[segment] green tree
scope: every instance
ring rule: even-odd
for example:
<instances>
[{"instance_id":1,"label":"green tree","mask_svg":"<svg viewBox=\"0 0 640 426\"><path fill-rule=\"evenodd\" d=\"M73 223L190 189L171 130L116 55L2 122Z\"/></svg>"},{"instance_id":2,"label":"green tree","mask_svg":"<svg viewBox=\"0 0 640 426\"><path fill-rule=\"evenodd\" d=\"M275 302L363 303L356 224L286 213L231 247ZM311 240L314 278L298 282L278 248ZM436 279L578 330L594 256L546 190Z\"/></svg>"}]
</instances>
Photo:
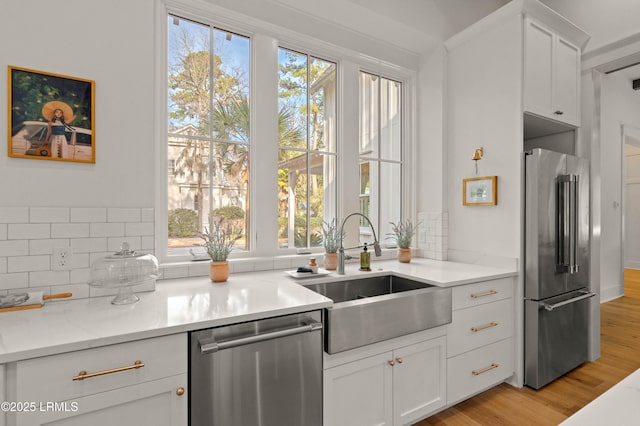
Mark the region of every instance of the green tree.
<instances>
[{"instance_id":1,"label":"green tree","mask_svg":"<svg viewBox=\"0 0 640 426\"><path fill-rule=\"evenodd\" d=\"M208 49L209 43L203 32L191 32L184 28L175 35L178 47L176 56L170 70L168 86L171 105L169 114L170 132L184 122L192 124L197 131L188 133L192 136L210 136L212 130L220 128L216 121L217 111L235 103L237 97L245 88L239 75L232 76L221 69L222 59L217 55L212 55ZM175 173L177 177L186 178L194 182L197 199L198 231L202 231L202 223L205 218L203 200L207 175L212 179L221 178L222 169L222 156L217 155L216 148L206 139L186 138L184 146L175 162ZM211 98L215 101L214 124L211 124ZM209 149L214 150L214 164L210 162ZM197 50L196 46L204 46L208 50ZM202 39L197 41L198 33Z\"/></svg>"},{"instance_id":2,"label":"green tree","mask_svg":"<svg viewBox=\"0 0 640 426\"><path fill-rule=\"evenodd\" d=\"M334 64L299 53L282 49L285 58L279 63L279 90L280 104L288 106L293 112L288 122L289 126L301 128L305 133L305 138L295 141L280 140L280 161L290 159L301 154L295 151L283 151L282 148L301 148L313 151L327 148L326 137L324 133L325 88L321 81L336 69ZM322 177L311 173L299 176L299 181L295 188L295 202L304 200L303 204L310 217L317 215L323 217L323 209ZM279 173L279 186L282 192L280 199L279 211L284 212L288 210L287 202L294 202L286 197L288 186L288 177L286 173ZM301 231L296 231L296 246L300 240L298 235ZM308 141L306 135L307 124L309 126ZM307 180L309 190L307 195ZM309 226L309 232L313 232Z\"/></svg>"}]
</instances>

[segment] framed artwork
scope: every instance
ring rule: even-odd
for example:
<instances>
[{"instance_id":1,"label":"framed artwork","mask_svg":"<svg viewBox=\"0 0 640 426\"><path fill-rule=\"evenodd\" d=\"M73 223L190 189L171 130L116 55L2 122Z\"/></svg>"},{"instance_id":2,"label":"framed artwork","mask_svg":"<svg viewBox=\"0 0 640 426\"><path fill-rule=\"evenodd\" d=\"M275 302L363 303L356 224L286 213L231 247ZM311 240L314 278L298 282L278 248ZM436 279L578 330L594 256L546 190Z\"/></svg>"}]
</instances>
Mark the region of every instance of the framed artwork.
<instances>
[{"instance_id":1,"label":"framed artwork","mask_svg":"<svg viewBox=\"0 0 640 426\"><path fill-rule=\"evenodd\" d=\"M95 81L9 66L8 71L8 153L9 157L45 160L91 163L95 163Z\"/></svg>"},{"instance_id":2,"label":"framed artwork","mask_svg":"<svg viewBox=\"0 0 640 426\"><path fill-rule=\"evenodd\" d=\"M468 206L482 206L497 205L497 193L498 189L497 184L497 176L484 176L486 177L468 178L463 179L463 205Z\"/></svg>"}]
</instances>

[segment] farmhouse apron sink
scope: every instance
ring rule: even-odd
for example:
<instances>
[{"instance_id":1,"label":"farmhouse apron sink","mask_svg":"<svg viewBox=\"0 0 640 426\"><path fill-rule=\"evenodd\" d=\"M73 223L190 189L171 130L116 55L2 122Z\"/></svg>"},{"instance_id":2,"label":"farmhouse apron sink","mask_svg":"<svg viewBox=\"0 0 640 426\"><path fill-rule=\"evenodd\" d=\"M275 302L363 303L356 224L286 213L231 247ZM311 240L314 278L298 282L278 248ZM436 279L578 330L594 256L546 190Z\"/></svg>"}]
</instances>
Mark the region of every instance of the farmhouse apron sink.
<instances>
[{"instance_id":1,"label":"farmhouse apron sink","mask_svg":"<svg viewBox=\"0 0 640 426\"><path fill-rule=\"evenodd\" d=\"M325 351L332 354L450 323L452 315L451 289L439 287L405 278L392 275L377 276L303 285L313 291L333 300L334 306L325 310Z\"/></svg>"}]
</instances>

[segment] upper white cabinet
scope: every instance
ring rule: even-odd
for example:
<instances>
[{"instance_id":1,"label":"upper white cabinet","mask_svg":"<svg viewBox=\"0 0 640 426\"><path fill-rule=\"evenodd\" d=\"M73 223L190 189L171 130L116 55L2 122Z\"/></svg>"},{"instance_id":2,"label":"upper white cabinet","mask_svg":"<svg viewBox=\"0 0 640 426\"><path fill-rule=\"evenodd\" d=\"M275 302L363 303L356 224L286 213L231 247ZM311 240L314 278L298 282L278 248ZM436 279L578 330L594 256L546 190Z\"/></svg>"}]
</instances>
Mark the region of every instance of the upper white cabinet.
<instances>
[{"instance_id":1,"label":"upper white cabinet","mask_svg":"<svg viewBox=\"0 0 640 426\"><path fill-rule=\"evenodd\" d=\"M579 48L546 26L530 18L525 18L524 26L524 110L545 117L579 127L579 110L580 60L581 52Z\"/></svg>"}]
</instances>

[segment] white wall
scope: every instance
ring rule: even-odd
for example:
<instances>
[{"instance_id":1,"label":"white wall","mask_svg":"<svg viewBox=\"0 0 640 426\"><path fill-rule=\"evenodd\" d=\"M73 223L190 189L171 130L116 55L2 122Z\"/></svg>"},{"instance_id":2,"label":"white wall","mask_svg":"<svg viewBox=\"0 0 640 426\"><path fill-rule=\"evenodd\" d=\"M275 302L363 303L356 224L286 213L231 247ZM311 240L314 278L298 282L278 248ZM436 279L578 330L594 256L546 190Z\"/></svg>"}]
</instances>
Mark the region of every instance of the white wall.
<instances>
[{"instance_id":1,"label":"white wall","mask_svg":"<svg viewBox=\"0 0 640 426\"><path fill-rule=\"evenodd\" d=\"M3 23L0 27L0 57L2 61L0 80L7 82L7 65L11 65L96 81L95 164L29 160L0 155L0 204L6 206L121 206L153 207L155 192L155 161L154 146L161 141L154 141L154 0L91 2L90 6L83 0L70 0L58 5L40 0L23 0L3 3ZM7 102L0 102L0 128L7 129ZM0 84L0 99L7 99L7 84ZM7 141L4 137L2 152L6 152Z\"/></svg>"},{"instance_id":2,"label":"white wall","mask_svg":"<svg viewBox=\"0 0 640 426\"><path fill-rule=\"evenodd\" d=\"M628 124L640 128L640 93L632 89L630 81L620 74L613 73L602 76L601 94L600 155L601 181L601 211L602 215L601 232L601 267L600 276L601 300L605 301L623 294L624 288L622 265L622 210L621 206L622 196L622 124Z\"/></svg>"},{"instance_id":3,"label":"white wall","mask_svg":"<svg viewBox=\"0 0 640 426\"><path fill-rule=\"evenodd\" d=\"M418 197L417 207L418 211L441 211L446 210L446 194L444 187L446 156L445 146L442 142L445 138L444 129L445 120L443 112L445 102L444 93L446 52L442 46L432 54L421 60L418 76L417 92L418 106L417 123L419 138L417 146L418 161L417 162Z\"/></svg>"},{"instance_id":4,"label":"white wall","mask_svg":"<svg viewBox=\"0 0 640 426\"><path fill-rule=\"evenodd\" d=\"M521 223L521 169L522 135L521 79L522 24L520 15L513 15L503 24L481 33L449 52L447 92L447 176L446 188L448 196L449 228L449 251L469 251L516 259L520 257ZM462 205L462 179L476 176L472 158L475 148L484 147L484 157L478 163L478 176L498 175L498 206L471 207Z\"/></svg>"}]
</instances>

